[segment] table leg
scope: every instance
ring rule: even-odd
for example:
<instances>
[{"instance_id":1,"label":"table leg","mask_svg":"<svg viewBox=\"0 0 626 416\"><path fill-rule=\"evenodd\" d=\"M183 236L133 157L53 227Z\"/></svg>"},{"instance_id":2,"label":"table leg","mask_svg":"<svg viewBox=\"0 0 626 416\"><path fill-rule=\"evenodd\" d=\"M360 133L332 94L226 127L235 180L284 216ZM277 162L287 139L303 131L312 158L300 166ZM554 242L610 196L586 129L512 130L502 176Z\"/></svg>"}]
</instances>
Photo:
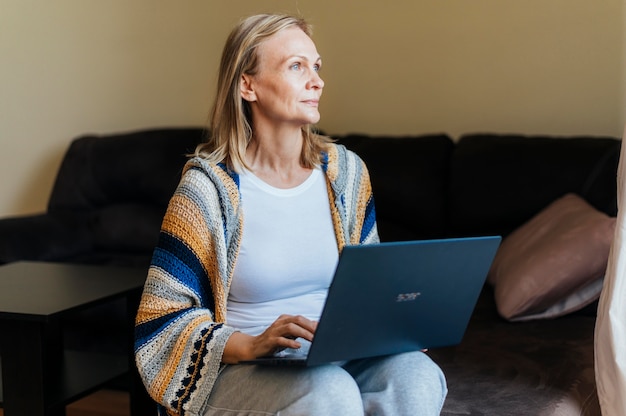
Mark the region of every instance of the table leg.
<instances>
[{"instance_id":1,"label":"table leg","mask_svg":"<svg viewBox=\"0 0 626 416\"><path fill-rule=\"evenodd\" d=\"M5 416L65 416L65 405L54 404L56 398L52 397L55 383L58 383L62 361L62 335L58 321L54 320L46 321L35 321L5 322L2 326L2 337L0 337L0 351L2 362L3 409Z\"/></svg>"}]
</instances>

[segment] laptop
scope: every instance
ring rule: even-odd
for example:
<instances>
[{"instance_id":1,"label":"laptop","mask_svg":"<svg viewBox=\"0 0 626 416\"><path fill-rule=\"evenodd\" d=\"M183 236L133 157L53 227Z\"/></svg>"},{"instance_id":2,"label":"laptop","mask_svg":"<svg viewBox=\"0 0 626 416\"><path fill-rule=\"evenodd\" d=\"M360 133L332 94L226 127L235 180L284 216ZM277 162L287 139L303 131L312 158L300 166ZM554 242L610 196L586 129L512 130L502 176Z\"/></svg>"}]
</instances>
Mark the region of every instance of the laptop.
<instances>
[{"instance_id":1,"label":"laptop","mask_svg":"<svg viewBox=\"0 0 626 416\"><path fill-rule=\"evenodd\" d=\"M395 242L384 242L379 244L346 246L341 253L313 341L300 351L288 349L274 355L243 362L252 364L313 366L328 363L455 345L461 342L496 252L501 240L500 236L459 238Z\"/></svg>"}]
</instances>

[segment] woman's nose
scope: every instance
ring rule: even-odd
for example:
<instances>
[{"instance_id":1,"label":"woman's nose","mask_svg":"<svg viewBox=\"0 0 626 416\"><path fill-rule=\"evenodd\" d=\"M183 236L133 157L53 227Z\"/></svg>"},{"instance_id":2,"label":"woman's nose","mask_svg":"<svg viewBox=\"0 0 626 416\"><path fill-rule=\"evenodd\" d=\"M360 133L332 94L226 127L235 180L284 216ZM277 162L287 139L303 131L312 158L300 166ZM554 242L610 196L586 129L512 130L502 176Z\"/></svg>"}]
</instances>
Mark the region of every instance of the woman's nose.
<instances>
[{"instance_id":1,"label":"woman's nose","mask_svg":"<svg viewBox=\"0 0 626 416\"><path fill-rule=\"evenodd\" d=\"M317 71L313 71L312 74L311 78L309 82L309 86L310 88L321 89L324 87L324 82Z\"/></svg>"}]
</instances>

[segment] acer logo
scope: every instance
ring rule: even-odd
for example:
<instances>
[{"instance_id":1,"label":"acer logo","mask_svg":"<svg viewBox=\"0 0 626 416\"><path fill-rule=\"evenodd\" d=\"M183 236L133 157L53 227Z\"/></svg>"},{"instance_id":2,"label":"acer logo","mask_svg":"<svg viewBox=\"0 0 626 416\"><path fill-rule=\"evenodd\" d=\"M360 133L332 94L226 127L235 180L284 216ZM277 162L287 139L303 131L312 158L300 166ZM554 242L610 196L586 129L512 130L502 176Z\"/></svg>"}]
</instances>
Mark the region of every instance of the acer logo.
<instances>
[{"instance_id":1,"label":"acer logo","mask_svg":"<svg viewBox=\"0 0 626 416\"><path fill-rule=\"evenodd\" d=\"M420 292L411 292L413 293L408 293L398 294L396 298L396 302L402 302L413 301L417 299L421 294Z\"/></svg>"}]
</instances>

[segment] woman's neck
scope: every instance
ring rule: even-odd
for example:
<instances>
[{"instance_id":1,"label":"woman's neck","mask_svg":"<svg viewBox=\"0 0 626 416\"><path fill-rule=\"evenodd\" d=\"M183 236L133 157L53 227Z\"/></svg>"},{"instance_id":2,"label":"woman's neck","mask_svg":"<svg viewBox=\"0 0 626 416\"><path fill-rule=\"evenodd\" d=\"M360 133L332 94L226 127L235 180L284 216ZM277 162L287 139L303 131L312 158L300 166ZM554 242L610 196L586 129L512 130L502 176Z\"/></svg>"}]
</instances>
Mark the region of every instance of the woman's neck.
<instances>
[{"instance_id":1,"label":"woman's neck","mask_svg":"<svg viewBox=\"0 0 626 416\"><path fill-rule=\"evenodd\" d=\"M309 177L311 170L302 166L301 161L301 155L303 143L302 132L299 128L296 132L288 132L258 133L254 135L249 144L246 153L246 163L251 171L258 177L267 183L278 188L291 188L300 184Z\"/></svg>"}]
</instances>

